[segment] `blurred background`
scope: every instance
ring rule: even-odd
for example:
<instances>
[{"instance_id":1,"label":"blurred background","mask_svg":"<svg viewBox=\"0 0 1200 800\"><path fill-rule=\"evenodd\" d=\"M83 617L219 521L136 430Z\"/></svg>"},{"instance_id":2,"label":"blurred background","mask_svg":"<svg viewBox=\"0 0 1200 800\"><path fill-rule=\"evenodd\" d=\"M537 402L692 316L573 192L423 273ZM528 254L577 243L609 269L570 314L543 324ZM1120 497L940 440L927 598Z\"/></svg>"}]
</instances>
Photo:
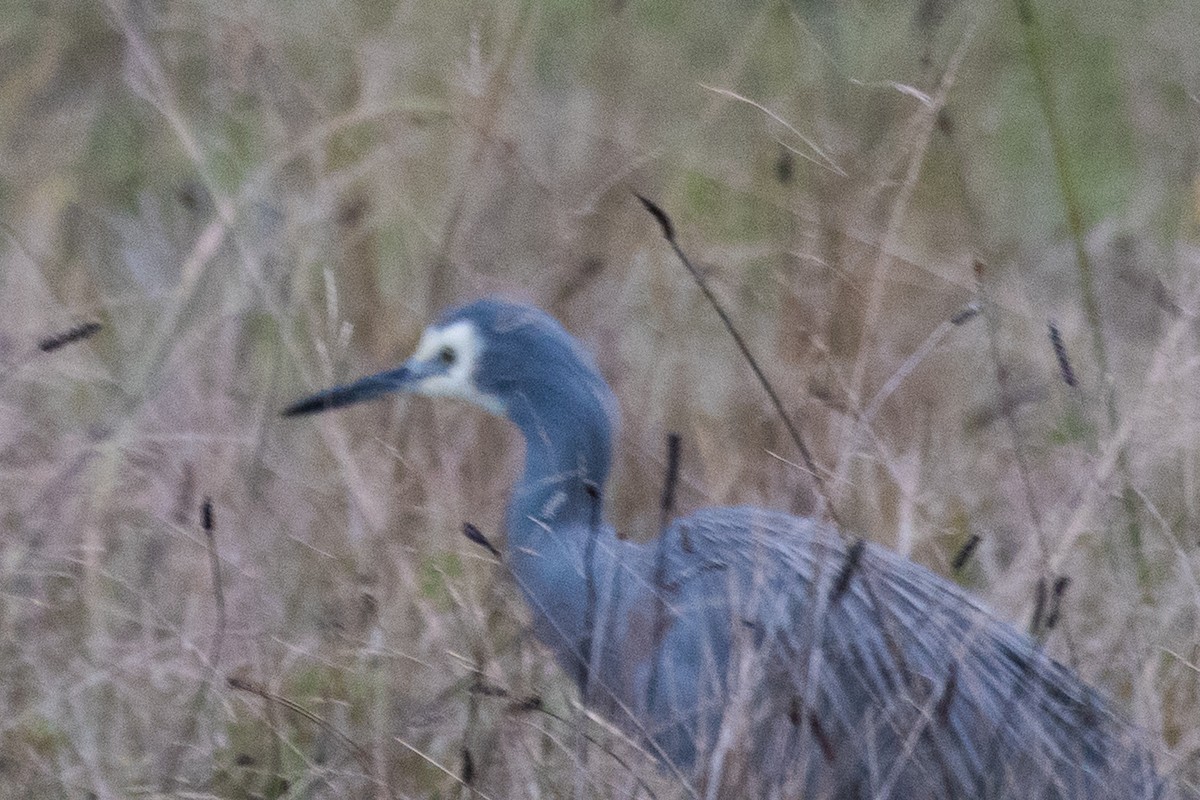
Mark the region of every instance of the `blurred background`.
<instances>
[{"instance_id":1,"label":"blurred background","mask_svg":"<svg viewBox=\"0 0 1200 800\"><path fill-rule=\"evenodd\" d=\"M307 392L397 363L443 306L494 293L548 308L593 351L624 412L608 514L632 538L655 535L669 431L683 437L679 511L743 501L806 514L817 506L816 486L766 396L634 192L660 203L804 431L838 520L966 586L1106 693L1147 734L1163 770L1200 783L1200 4L1190 0L746 0L728 3L621 0L473 3L4 0L0 86L0 797L688 797L641 752L577 708L575 692L527 632L527 615L501 566L460 534L468 520L498 543L507 487L520 466L520 443L508 425L462 405L415 399L375 403L314 419L282 420L277 410ZM89 322L103 325L93 337L66 342Z\"/></svg>"}]
</instances>

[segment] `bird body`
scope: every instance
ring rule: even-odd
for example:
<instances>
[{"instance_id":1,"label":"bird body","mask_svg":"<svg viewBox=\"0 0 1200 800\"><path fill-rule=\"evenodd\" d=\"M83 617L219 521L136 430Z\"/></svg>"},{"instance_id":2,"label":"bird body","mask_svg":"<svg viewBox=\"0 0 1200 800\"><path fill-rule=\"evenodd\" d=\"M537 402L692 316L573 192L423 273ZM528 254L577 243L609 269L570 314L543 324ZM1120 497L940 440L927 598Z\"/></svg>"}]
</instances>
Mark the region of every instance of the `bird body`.
<instances>
[{"instance_id":1,"label":"bird body","mask_svg":"<svg viewBox=\"0 0 1200 800\"><path fill-rule=\"evenodd\" d=\"M672 774L717 794L730 786L735 796L793 798L1122 798L1167 797L1147 750L1098 693L957 586L894 552L874 545L850 547L831 525L751 507L707 509L676 520L652 542L623 541L604 520L603 502L616 423L616 401L588 354L553 318L536 308L489 299L451 310L428 328L414 355L399 368L313 395L285 411L289 415L318 412L393 391L458 396L512 420L526 441L525 465L508 507L504 561L531 612L533 632L579 686L584 701L644 745Z\"/></svg>"}]
</instances>

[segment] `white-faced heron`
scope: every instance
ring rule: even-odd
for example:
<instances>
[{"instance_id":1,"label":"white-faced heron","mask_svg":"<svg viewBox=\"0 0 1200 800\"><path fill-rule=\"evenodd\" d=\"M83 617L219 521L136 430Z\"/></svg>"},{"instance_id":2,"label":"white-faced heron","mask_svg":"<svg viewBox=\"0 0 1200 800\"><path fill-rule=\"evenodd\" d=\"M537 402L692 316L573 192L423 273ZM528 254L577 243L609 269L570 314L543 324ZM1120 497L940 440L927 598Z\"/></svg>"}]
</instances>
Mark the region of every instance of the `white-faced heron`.
<instances>
[{"instance_id":1,"label":"white-faced heron","mask_svg":"<svg viewBox=\"0 0 1200 800\"><path fill-rule=\"evenodd\" d=\"M426 330L413 356L394 369L316 394L287 408L287 416L314 413L395 392L463 398L511 421L525 437L525 467L507 508L505 562L531 611L534 632L579 686L585 702L637 739L670 771L713 793L735 785L737 796L791 798L1078 798L1082 800L1166 797L1172 792L1157 775L1149 750L1100 695L956 585L907 559L874 544L850 546L828 523L750 507L706 509L673 521L655 542L621 540L604 520L603 503L617 414L615 398L588 354L553 318L536 308L487 299L447 311Z\"/></svg>"}]
</instances>

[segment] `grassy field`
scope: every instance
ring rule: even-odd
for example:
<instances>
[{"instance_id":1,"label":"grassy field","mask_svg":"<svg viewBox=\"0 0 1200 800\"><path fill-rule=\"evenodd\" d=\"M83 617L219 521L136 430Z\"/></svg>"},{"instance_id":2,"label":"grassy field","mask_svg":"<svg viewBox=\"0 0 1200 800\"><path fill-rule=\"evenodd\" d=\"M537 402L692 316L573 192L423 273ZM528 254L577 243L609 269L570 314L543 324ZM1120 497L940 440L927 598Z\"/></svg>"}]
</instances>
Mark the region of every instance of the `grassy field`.
<instances>
[{"instance_id":1,"label":"grassy field","mask_svg":"<svg viewBox=\"0 0 1200 800\"><path fill-rule=\"evenodd\" d=\"M573 689L528 634L526 613L500 566L460 534L467 520L498 541L507 488L521 460L513 430L473 409L421 400L380 403L309 420L281 420L277 410L308 391L398 362L440 307L494 292L544 305L594 350L623 407L610 516L633 537L654 534L668 431L683 436L680 510L739 501L806 513L817 504L816 486L748 367L634 195L643 192L665 208L805 433L837 517L849 528L962 582L1018 627L1029 628L1041 595L1062 587L1058 624L1037 626L1049 652L1104 690L1152 742L1162 768L1200 786L1200 4L1192 0L983 0L459 3L3 0L0 90L0 797L465 797L516 798L689 796L607 726L580 713ZM61 336L87 321L103 325L92 338L66 343ZM1054 323L1073 378L1069 386L1049 332ZM951 560L975 536L980 544L961 570Z\"/></svg>"}]
</instances>

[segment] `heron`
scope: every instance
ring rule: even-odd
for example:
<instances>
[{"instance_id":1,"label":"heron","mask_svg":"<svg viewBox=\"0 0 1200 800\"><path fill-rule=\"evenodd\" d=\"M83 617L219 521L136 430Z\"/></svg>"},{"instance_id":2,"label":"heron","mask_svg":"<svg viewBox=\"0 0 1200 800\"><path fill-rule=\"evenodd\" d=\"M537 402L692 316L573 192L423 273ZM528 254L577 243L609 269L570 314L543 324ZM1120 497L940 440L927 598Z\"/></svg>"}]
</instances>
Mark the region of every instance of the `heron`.
<instances>
[{"instance_id":1,"label":"heron","mask_svg":"<svg viewBox=\"0 0 1200 800\"><path fill-rule=\"evenodd\" d=\"M286 417L320 412L395 393L458 398L511 421L524 439L524 466L507 506L502 560L530 611L532 632L578 686L582 701L637 742L696 795L778 798L1015 798L1048 800L1167 797L1169 788L1159 775L1150 749L1104 696L950 580L880 545L848 542L833 523L749 506L704 509L674 520L651 542L621 538L605 520L604 501L618 416L617 400L589 353L554 317L536 307L488 297L446 311L426 328L411 356L397 367L313 394L284 410Z\"/></svg>"}]
</instances>

